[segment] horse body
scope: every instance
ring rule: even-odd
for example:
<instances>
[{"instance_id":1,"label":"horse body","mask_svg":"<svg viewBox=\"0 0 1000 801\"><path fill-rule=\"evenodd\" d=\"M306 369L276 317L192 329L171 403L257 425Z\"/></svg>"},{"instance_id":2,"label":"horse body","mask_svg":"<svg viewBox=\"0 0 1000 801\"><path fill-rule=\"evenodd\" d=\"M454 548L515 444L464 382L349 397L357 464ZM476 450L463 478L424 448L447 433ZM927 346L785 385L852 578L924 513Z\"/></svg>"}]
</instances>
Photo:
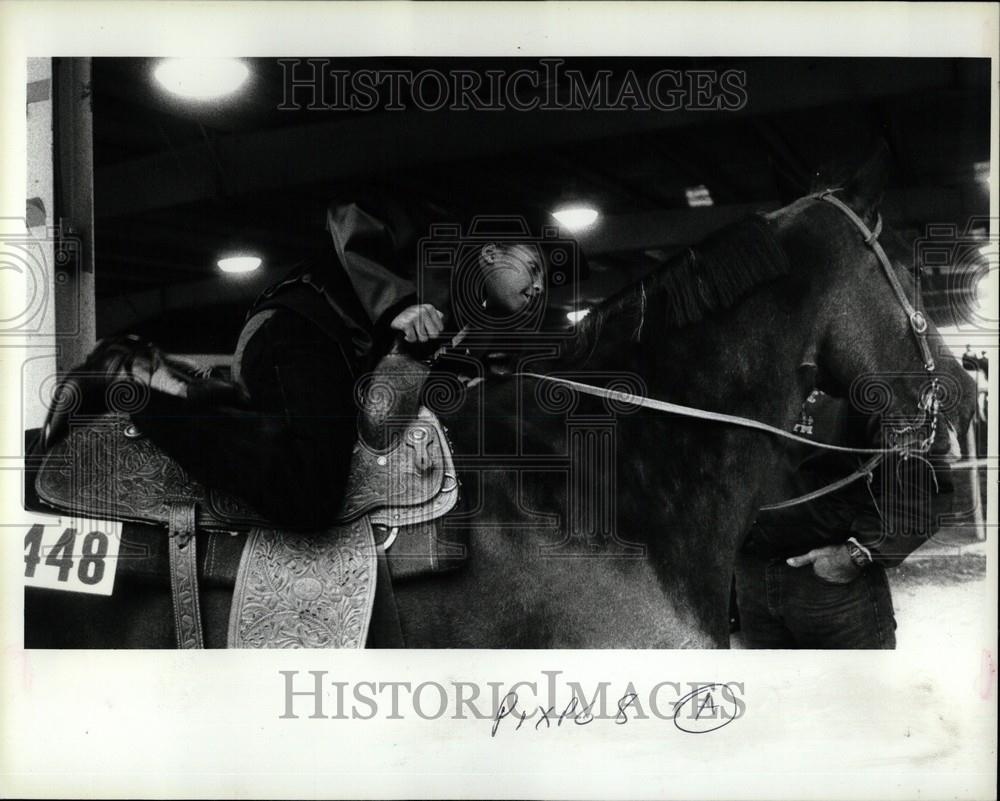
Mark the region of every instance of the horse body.
<instances>
[{"instance_id":1,"label":"horse body","mask_svg":"<svg viewBox=\"0 0 1000 801\"><path fill-rule=\"evenodd\" d=\"M813 387L853 399L857 383L872 377L884 391L881 419L913 416L928 408L928 375L904 310L854 223L830 204L806 197L743 228L728 230L600 306L584 320L572 345L557 357L522 356L509 377L479 382L437 414L448 427L463 488L461 503L441 522L447 540L457 532L468 545L462 569L398 583L395 595L404 642L409 647L725 647L728 643L728 602L735 555L760 506L770 501L781 444L775 435L717 422L679 417L584 394L577 395L528 373L566 377L701 409L742 416L787 430ZM860 218L872 226L881 182L878 166L867 165L840 195ZM937 370L952 379L958 431L963 431L976 403L971 381L952 357L944 357ZM206 629L223 628L229 600L217 591L205 596ZM103 607L149 626L148 617L117 592ZM944 347L932 325L926 336L936 354ZM102 629L91 638L105 644L116 634ZM96 625L81 604L81 627ZM171 636L166 624L157 641Z\"/></svg>"},{"instance_id":2,"label":"horse body","mask_svg":"<svg viewBox=\"0 0 1000 801\"><path fill-rule=\"evenodd\" d=\"M502 428L501 440L526 457L508 468L470 477L467 464L464 484L487 483L468 500L478 506L469 525L468 568L445 580L400 586L396 595L407 644L440 647L719 647L728 644L728 597L735 553L767 491L779 444L766 434L623 407L610 414L603 399L579 396L571 414L556 414L544 402L546 387L537 379L522 377L484 386L480 402L447 418L461 473L464 455L479 454L482 427ZM633 287L606 319L587 322L580 339L596 338L588 352L541 365L522 363L522 370L631 379L649 395L700 408L727 411L786 428L795 418L813 376L796 368L811 358L817 338L818 283L799 273L797 279L761 285L735 306L682 329L668 325L663 305L670 300L651 288ZM564 456L573 420L612 431L611 464L577 464L587 491L571 499L567 474L531 468L534 455ZM597 503L609 517L605 529L571 530L581 516L572 505L593 502L586 492L601 496ZM531 514L541 512L557 524L532 525ZM624 306L640 309L642 318L619 312Z\"/></svg>"},{"instance_id":3,"label":"horse body","mask_svg":"<svg viewBox=\"0 0 1000 801\"><path fill-rule=\"evenodd\" d=\"M396 596L407 645L439 647L727 647L728 603L734 557L760 506L769 501L782 443L770 434L632 408L609 415L603 400L582 395L570 416L555 414L542 401L544 379L520 377L495 387L487 382L481 409L462 410L449 419L460 471L464 454L480 455L482 426L497 428L524 453L566 454L571 420L612 421L614 452L583 467L583 486L605 498L606 528L576 527L574 504L589 504L585 493L571 498L566 475L533 471L530 458L487 477L468 522L469 568L447 579L401 586ZM541 365L521 364L522 371L551 374L633 377L647 396L751 418L788 430L804 399L815 386L842 397L871 380L888 390L882 417L915 416L926 398L927 374L907 318L857 229L837 209L806 197L768 216L767 223L788 262L786 275L749 286L726 307L686 313L691 323L677 326L677 283L652 280L631 288L584 321L576 353ZM869 165L844 193L861 216L875 214L877 176ZM938 369L959 387L958 427L968 415L967 378L945 354ZM943 355L943 344L933 327L927 334L933 351ZM529 523L538 511L550 517L548 527Z\"/></svg>"}]
</instances>

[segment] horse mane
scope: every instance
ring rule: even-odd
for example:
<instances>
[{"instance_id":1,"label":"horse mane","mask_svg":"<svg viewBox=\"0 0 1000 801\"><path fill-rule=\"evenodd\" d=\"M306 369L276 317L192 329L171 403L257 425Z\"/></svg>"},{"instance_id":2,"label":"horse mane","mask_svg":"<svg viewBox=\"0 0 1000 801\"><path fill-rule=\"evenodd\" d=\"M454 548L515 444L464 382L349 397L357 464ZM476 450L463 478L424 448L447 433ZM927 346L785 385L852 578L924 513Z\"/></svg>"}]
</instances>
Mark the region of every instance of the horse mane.
<instances>
[{"instance_id":1,"label":"horse mane","mask_svg":"<svg viewBox=\"0 0 1000 801\"><path fill-rule=\"evenodd\" d=\"M658 325L677 329L699 322L712 314L732 307L755 287L789 273L789 262L771 227L762 215L752 215L715 232L698 245L683 251L638 283L625 288L595 307L578 327L578 345L589 351L606 322L628 313L640 315L635 337L640 338L647 305L655 304Z\"/></svg>"}]
</instances>

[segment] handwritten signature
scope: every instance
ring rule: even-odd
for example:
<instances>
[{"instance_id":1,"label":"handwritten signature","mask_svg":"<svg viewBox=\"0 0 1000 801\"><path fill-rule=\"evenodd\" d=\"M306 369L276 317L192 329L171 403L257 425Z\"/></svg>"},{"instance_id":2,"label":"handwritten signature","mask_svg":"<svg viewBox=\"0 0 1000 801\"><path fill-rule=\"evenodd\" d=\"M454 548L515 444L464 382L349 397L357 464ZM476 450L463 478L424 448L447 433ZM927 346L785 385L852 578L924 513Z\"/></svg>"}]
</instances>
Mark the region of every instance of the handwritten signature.
<instances>
[{"instance_id":1,"label":"handwritten signature","mask_svg":"<svg viewBox=\"0 0 1000 801\"><path fill-rule=\"evenodd\" d=\"M649 718L640 710L638 693L627 692L616 702L616 710L613 715L595 716L591 705L584 704L577 695L573 696L563 709L557 713L555 704L545 708L539 704L531 713L518 707L519 699L516 692L511 691L502 700L492 720L491 737L496 737L502 721L509 719L516 722L513 731L519 731L529 721L535 718L533 727L529 724L526 730L557 729L570 722L576 726L587 726L599 720L612 720L614 725L623 726L632 721ZM668 716L679 731L688 734L703 734L719 730L742 716L746 708L745 702L734 695L729 685L713 683L697 687L673 702L673 712Z\"/></svg>"}]
</instances>

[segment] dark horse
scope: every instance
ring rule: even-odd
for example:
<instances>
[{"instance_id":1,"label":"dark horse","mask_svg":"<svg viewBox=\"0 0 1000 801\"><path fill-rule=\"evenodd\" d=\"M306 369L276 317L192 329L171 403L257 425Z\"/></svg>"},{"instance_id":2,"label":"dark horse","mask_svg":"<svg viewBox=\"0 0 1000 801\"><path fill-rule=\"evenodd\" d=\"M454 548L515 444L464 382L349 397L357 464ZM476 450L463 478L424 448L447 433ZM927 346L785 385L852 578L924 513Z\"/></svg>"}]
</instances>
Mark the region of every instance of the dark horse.
<instances>
[{"instance_id":1,"label":"dark horse","mask_svg":"<svg viewBox=\"0 0 1000 801\"><path fill-rule=\"evenodd\" d=\"M406 644L436 647L727 647L729 590L736 550L768 493L782 442L775 436L730 425L684 418L582 395L541 379L521 376L501 383L484 382L481 393L447 417L460 471L465 470L469 556L467 568L448 577L399 586L397 598ZM891 393L883 416L917 417L930 381L908 319L859 229L833 205L807 197L766 216L723 232L595 309L581 324L573 353L551 362L521 364L521 370L621 388L689 406L749 417L788 429L814 386L840 397L869 381ZM837 195L873 228L883 179L881 158L872 160ZM973 396L966 377L932 325L926 334L940 373L961 396L950 407L956 428L965 429ZM484 438L521 455L506 462L485 457ZM900 281L912 292L910 273L894 258Z\"/></svg>"},{"instance_id":2,"label":"dark horse","mask_svg":"<svg viewBox=\"0 0 1000 801\"><path fill-rule=\"evenodd\" d=\"M595 309L581 324L572 346L556 359L523 359L511 377L483 381L437 409L450 431L464 499L445 521L445 536L465 539L468 551L464 567L451 573L400 582L395 591L404 642L410 647L656 647L725 647L728 643L728 599L735 554L759 507L766 503L782 445L775 435L717 422L684 418L576 392L525 373L559 376L708 410L743 416L787 429L814 386L843 397L864 380L879 381L888 394L883 417L918 417L927 404L929 380L908 317L858 228L835 206L810 197L722 232ZM864 167L837 195L872 228L882 179L879 162ZM925 335L938 361L937 371L960 383L961 403L951 405L957 427L962 428L975 394L964 390L968 381L932 326ZM145 631L136 621L154 612L133 602L114 605L123 631ZM164 619L164 644L171 642L169 596L162 594L157 613ZM896 258L896 272L912 294L912 280ZM208 590L224 605L229 591Z\"/></svg>"}]
</instances>

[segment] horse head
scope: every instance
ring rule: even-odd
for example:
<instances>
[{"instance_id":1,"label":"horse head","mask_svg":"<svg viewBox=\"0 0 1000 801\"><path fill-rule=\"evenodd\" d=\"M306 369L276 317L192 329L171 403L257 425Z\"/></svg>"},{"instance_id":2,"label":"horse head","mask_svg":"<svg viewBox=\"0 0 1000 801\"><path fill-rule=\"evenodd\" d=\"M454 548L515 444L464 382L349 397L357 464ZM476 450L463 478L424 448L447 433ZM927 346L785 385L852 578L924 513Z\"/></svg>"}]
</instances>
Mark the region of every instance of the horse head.
<instances>
[{"instance_id":1,"label":"horse head","mask_svg":"<svg viewBox=\"0 0 1000 801\"><path fill-rule=\"evenodd\" d=\"M942 414L959 434L965 430L975 410L975 384L948 350L934 323L923 313L918 270L910 266L913 255L900 237L885 227L879 209L887 177L887 151L882 147L841 187L832 187L801 199L770 215L796 273L802 271L811 277L817 290L812 294L814 335L813 348L802 361L814 371L814 385L833 395L850 398L855 410L869 415L873 425L881 426L887 435L887 445L905 452L928 451L936 439L947 435L936 427Z\"/></svg>"}]
</instances>

